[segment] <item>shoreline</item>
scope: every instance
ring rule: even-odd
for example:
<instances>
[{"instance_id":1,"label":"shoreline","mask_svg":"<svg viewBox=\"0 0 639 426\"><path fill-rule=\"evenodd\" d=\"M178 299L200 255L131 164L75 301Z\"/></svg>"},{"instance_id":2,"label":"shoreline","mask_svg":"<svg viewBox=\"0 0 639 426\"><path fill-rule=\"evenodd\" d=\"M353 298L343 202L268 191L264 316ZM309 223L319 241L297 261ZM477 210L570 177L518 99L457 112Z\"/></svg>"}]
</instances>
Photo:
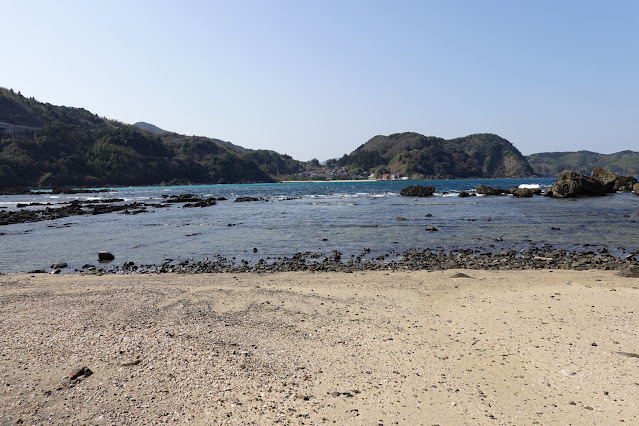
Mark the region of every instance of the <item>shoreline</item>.
<instances>
[{"instance_id":1,"label":"shoreline","mask_svg":"<svg viewBox=\"0 0 639 426\"><path fill-rule=\"evenodd\" d=\"M26 273L77 274L92 275L119 274L182 274L193 275L214 273L218 274L231 273L245 274L260 273L304 272L321 273L354 273L372 271L442 271L454 269L496 271L523 270L610 270L614 271L639 269L639 251L627 253L624 248L619 255L610 254L607 249L590 246L586 249L569 251L545 245L541 247L535 246L518 251L514 250L490 251L474 249L437 250L425 249L414 249L399 253L388 253L378 256L369 256L370 249L365 249L359 257L354 255L344 259L340 252L321 253L317 252L296 253L290 257L266 258L247 260L218 256L212 259L190 260L168 260L160 264L137 264L129 260L121 264L110 260L98 262L98 266L91 264L86 264L79 269L64 262L50 265L50 270L40 269L31 270Z\"/></svg>"},{"instance_id":2,"label":"shoreline","mask_svg":"<svg viewBox=\"0 0 639 426\"><path fill-rule=\"evenodd\" d=\"M351 274L313 273L100 276L11 274L3 277L0 287L0 366L0 423L98 423L193 422L197 424L347 424L532 424L599 424L637 421L639 410L633 399L639 377L637 334L639 319L633 312L639 302L639 279L618 277L612 271L485 271L451 270L406 272L370 271Z\"/></svg>"},{"instance_id":3,"label":"shoreline","mask_svg":"<svg viewBox=\"0 0 639 426\"><path fill-rule=\"evenodd\" d=\"M341 182L346 183L369 182L389 182L387 181L375 179L353 179L347 180L349 179L343 180L336 179L334 180L285 180L277 182L279 183L336 183Z\"/></svg>"}]
</instances>

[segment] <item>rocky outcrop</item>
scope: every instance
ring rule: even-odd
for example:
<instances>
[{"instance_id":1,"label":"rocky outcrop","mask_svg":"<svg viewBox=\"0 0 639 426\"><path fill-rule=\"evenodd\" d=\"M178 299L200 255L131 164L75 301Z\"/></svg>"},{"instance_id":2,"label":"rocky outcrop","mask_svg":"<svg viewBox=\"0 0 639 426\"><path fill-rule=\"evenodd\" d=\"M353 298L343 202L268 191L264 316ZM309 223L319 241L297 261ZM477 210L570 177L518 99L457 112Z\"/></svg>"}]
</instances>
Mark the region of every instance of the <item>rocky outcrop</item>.
<instances>
[{"instance_id":1,"label":"rocky outcrop","mask_svg":"<svg viewBox=\"0 0 639 426\"><path fill-rule=\"evenodd\" d=\"M633 185L633 190L636 195L639 195L639 183L637 183Z\"/></svg>"},{"instance_id":2,"label":"rocky outcrop","mask_svg":"<svg viewBox=\"0 0 639 426\"><path fill-rule=\"evenodd\" d=\"M243 196L235 199L234 202L238 203L241 202L249 202L264 201L268 201L266 198L258 197Z\"/></svg>"},{"instance_id":3,"label":"rocky outcrop","mask_svg":"<svg viewBox=\"0 0 639 426\"><path fill-rule=\"evenodd\" d=\"M525 188L513 188L509 191L514 197L523 198L528 198L532 197L536 193L533 189ZM540 194L540 189L539 192Z\"/></svg>"},{"instance_id":4,"label":"rocky outcrop","mask_svg":"<svg viewBox=\"0 0 639 426\"><path fill-rule=\"evenodd\" d=\"M637 180L632 176L620 176L613 172L599 167L592 169L591 177L603 184L608 193L619 192L629 192L633 190L633 185L637 183Z\"/></svg>"},{"instance_id":5,"label":"rocky outcrop","mask_svg":"<svg viewBox=\"0 0 639 426\"><path fill-rule=\"evenodd\" d=\"M486 195L502 195L508 193L508 190L499 188L494 188L484 185L478 185L476 191L477 194Z\"/></svg>"},{"instance_id":6,"label":"rocky outcrop","mask_svg":"<svg viewBox=\"0 0 639 426\"><path fill-rule=\"evenodd\" d=\"M410 186L403 188L400 192L400 196L419 197L423 197L432 196L435 191L434 187L418 185Z\"/></svg>"},{"instance_id":7,"label":"rocky outcrop","mask_svg":"<svg viewBox=\"0 0 639 426\"><path fill-rule=\"evenodd\" d=\"M615 182L615 184L613 188L615 192L630 192L634 189L634 185L638 183L637 179L631 176L619 176Z\"/></svg>"},{"instance_id":8,"label":"rocky outcrop","mask_svg":"<svg viewBox=\"0 0 639 426\"><path fill-rule=\"evenodd\" d=\"M584 196L602 196L607 194L606 186L595 178L568 170L566 170L560 174L558 178L546 194L558 198L568 198Z\"/></svg>"}]
</instances>

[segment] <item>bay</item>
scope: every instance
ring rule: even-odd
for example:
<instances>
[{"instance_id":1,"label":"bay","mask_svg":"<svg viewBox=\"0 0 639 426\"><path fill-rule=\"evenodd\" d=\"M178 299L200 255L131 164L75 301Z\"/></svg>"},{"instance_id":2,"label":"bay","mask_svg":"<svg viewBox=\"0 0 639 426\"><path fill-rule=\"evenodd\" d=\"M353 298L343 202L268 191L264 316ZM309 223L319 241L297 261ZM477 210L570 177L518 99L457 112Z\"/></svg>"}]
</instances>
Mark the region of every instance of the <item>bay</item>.
<instances>
[{"instance_id":1,"label":"bay","mask_svg":"<svg viewBox=\"0 0 639 426\"><path fill-rule=\"evenodd\" d=\"M116 256L115 265L130 261L139 264L159 264L170 258L175 261L212 259L218 256L253 263L261 259L268 261L302 252L329 254L338 250L344 258L358 256L373 259L383 255L389 260L410 249L449 251L462 248L490 251L519 250L546 244L571 251L606 248L612 253L621 254L639 250L639 196L624 194L567 200L537 196L524 199L508 196L486 197L458 197L459 192L473 190L480 184L503 188L516 187L523 184L537 185L543 189L552 185L554 179L478 179L472 180L344 182L340 181L237 185L196 185L176 187L143 187L113 188L114 192L95 194L0 196L0 206L13 211L18 203L51 202L51 207L77 199L121 198L127 201L160 202L162 195L189 193L204 197L226 197L214 206L202 208L182 208L182 204L150 209L149 213L126 215L115 213L91 216L75 216L56 220L4 226L0 228L0 273L23 272L35 269L47 269L54 263L65 262L78 270L85 264L97 264L97 251L108 250ZM398 194L403 187L415 184L434 186L437 192L433 197L422 198L402 197ZM234 199L241 196L262 197L268 201L233 203ZM425 231L426 226L436 227L436 232Z\"/></svg>"}]
</instances>

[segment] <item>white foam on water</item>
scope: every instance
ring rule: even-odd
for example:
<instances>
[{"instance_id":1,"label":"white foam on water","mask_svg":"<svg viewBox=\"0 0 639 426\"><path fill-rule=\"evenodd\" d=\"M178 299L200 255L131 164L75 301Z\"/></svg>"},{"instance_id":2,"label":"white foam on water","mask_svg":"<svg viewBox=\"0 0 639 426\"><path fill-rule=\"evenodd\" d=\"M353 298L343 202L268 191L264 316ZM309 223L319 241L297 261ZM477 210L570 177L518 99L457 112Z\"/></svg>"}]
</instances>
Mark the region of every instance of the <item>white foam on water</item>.
<instances>
[{"instance_id":1,"label":"white foam on water","mask_svg":"<svg viewBox=\"0 0 639 426\"><path fill-rule=\"evenodd\" d=\"M523 189L539 189L540 187L540 185L538 184L520 184L518 187L518 188Z\"/></svg>"}]
</instances>

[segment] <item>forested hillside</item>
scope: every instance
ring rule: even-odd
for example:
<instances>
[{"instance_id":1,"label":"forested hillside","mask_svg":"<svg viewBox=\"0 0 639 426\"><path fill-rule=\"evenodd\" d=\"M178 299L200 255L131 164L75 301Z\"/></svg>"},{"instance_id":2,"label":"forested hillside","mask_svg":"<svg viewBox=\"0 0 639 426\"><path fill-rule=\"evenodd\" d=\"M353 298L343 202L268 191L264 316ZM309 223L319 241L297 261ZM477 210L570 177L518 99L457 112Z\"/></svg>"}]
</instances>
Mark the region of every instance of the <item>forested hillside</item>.
<instances>
[{"instance_id":1,"label":"forested hillside","mask_svg":"<svg viewBox=\"0 0 639 426\"><path fill-rule=\"evenodd\" d=\"M337 166L348 167L353 171L358 170L367 171L378 175L383 173L398 174L415 179L528 177L534 175L534 171L515 147L508 141L494 134L477 134L449 140L415 133L401 133L388 136L376 136L349 154L336 161Z\"/></svg>"},{"instance_id":2,"label":"forested hillside","mask_svg":"<svg viewBox=\"0 0 639 426\"><path fill-rule=\"evenodd\" d=\"M580 173L589 175L595 167L600 167L621 175L639 176L639 152L627 150L612 154L601 154L589 151L567 152L552 152L533 154L526 157L529 163L537 173L545 177L553 177L558 176L563 170L572 170Z\"/></svg>"},{"instance_id":3,"label":"forested hillside","mask_svg":"<svg viewBox=\"0 0 639 426\"><path fill-rule=\"evenodd\" d=\"M273 182L281 175L296 173L304 169L305 164L275 152L246 150L230 143L204 137L186 136L168 132L146 123L145 129L100 117L84 109L58 106L40 102L9 90L0 88L0 173L0 187L46 187L68 185L82 186L159 184L163 182L232 183Z\"/></svg>"}]
</instances>

